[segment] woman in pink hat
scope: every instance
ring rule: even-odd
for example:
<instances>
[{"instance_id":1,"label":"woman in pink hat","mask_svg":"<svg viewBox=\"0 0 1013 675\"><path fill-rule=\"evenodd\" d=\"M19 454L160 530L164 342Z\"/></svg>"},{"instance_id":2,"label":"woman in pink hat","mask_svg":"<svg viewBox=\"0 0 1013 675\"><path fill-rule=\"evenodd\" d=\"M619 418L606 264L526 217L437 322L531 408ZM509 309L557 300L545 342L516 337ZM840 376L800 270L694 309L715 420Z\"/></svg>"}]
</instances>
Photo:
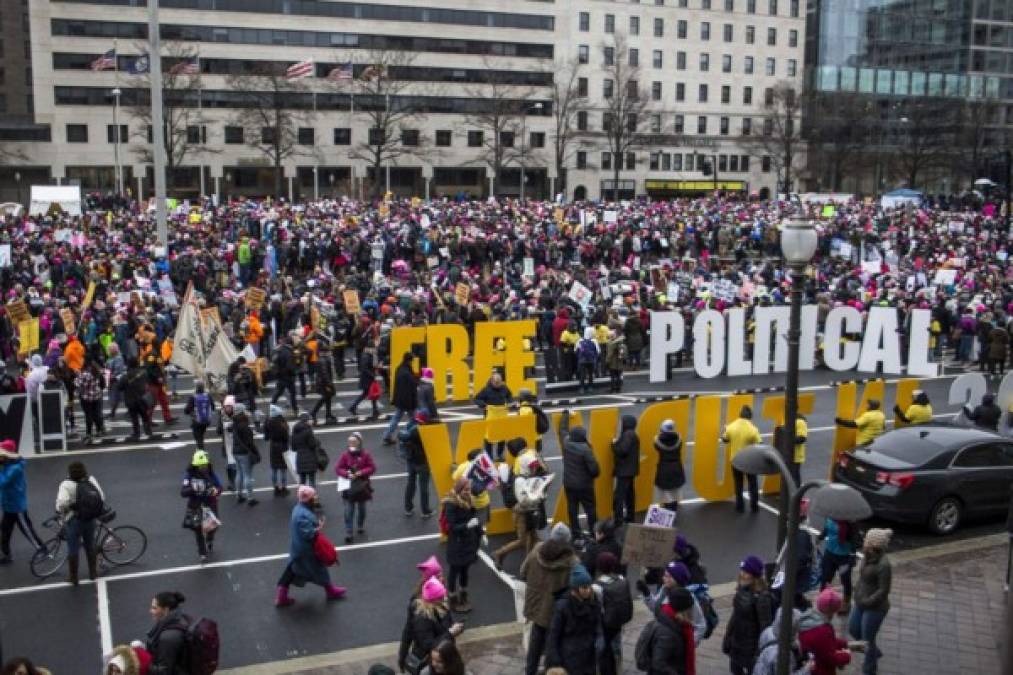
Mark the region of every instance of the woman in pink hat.
<instances>
[{"instance_id":1,"label":"woman in pink hat","mask_svg":"<svg viewBox=\"0 0 1013 675\"><path fill-rule=\"evenodd\" d=\"M300 485L297 494L298 500L292 511L290 522L290 542L289 561L278 582L275 604L278 608L293 604L294 600L289 597L289 588L293 583L300 587L309 582L322 586L328 600L341 599L346 593L347 589L333 584L326 566L320 562L315 553L315 544L317 536L324 526L324 517L319 515L321 508L316 489L307 485Z\"/></svg>"},{"instance_id":2,"label":"woman in pink hat","mask_svg":"<svg viewBox=\"0 0 1013 675\"><path fill-rule=\"evenodd\" d=\"M423 584L420 596L413 601L402 636L398 657L399 671L418 675L427 664L432 650L437 644L447 639L452 640L463 631L463 623L454 622L447 600L447 590L439 578L434 576L430 578Z\"/></svg>"}]
</instances>

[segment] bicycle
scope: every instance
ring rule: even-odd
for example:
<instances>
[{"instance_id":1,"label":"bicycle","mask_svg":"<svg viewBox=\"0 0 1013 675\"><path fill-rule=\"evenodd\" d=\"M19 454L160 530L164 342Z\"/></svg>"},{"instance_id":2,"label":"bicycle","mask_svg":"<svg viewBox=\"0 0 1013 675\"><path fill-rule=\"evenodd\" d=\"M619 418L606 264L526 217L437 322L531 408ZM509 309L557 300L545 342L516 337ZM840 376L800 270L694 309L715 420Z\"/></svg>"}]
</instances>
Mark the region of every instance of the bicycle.
<instances>
[{"instance_id":1,"label":"bicycle","mask_svg":"<svg viewBox=\"0 0 1013 675\"><path fill-rule=\"evenodd\" d=\"M108 510L96 519L95 549L98 555L100 573L110 568L132 564L142 557L147 547L147 538L143 531L133 525L122 525L110 528L108 524L116 518L116 511ZM56 514L45 521L42 527L56 531L56 535L45 541L42 546L33 556L30 563L31 572L37 579L45 579L55 574L63 565L68 555L66 525L66 519L61 514Z\"/></svg>"}]
</instances>

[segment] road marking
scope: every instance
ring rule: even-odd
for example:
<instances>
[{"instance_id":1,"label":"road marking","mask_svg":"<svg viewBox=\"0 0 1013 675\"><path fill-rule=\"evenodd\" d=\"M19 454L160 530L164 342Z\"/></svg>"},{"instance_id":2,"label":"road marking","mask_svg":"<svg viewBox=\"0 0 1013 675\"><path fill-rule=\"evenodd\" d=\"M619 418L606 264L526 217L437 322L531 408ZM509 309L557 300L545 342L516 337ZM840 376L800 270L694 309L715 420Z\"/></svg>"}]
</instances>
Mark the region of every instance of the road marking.
<instances>
[{"instance_id":1,"label":"road marking","mask_svg":"<svg viewBox=\"0 0 1013 675\"><path fill-rule=\"evenodd\" d=\"M113 647L112 639L108 592L106 579L99 578L96 582L100 637L101 650L103 654L107 654L111 652Z\"/></svg>"}]
</instances>

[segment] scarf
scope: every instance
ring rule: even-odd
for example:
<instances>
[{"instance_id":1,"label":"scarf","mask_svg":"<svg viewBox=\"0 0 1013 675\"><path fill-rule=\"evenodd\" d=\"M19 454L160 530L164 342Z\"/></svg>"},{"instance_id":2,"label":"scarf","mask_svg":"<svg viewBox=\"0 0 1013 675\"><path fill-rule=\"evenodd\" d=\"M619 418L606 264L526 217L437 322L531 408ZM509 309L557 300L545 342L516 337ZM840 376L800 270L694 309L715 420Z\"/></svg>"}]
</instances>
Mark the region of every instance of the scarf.
<instances>
[{"instance_id":1,"label":"scarf","mask_svg":"<svg viewBox=\"0 0 1013 675\"><path fill-rule=\"evenodd\" d=\"M665 603L661 609L662 613L674 621L681 631L684 645L685 661L685 671L686 675L696 675L695 660L695 648L696 650L695 636L692 624L679 618L674 609L669 604Z\"/></svg>"}]
</instances>

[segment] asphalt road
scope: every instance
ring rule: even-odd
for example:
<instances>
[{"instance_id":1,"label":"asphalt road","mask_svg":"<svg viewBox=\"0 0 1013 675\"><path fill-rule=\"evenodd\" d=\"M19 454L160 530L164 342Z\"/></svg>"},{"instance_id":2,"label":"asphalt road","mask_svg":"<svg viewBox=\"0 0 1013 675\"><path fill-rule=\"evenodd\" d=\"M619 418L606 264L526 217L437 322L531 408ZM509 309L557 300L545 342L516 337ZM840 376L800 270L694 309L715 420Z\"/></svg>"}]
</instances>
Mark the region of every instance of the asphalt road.
<instances>
[{"instance_id":1,"label":"asphalt road","mask_svg":"<svg viewBox=\"0 0 1013 675\"><path fill-rule=\"evenodd\" d=\"M15 533L14 564L0 568L0 634L6 655L31 654L58 675L97 671L103 647L143 636L151 625L146 609L153 593L176 588L188 596L187 612L218 619L223 639L222 668L234 667L397 640L403 625L406 603L416 579L414 564L434 552L442 556L436 519L405 518L401 507L405 476L394 449L379 443L387 422L357 422L317 429L333 460L350 430L360 431L377 462L376 494L369 506L365 535L348 546L340 545L341 565L333 575L337 583L350 587L347 599L327 604L319 588L293 589L297 605L278 611L272 605L275 582L285 564L288 541L287 522L293 499L273 498L265 464L255 468L259 506L238 505L232 495L222 497L222 526L211 563L200 566L191 532L181 529L183 506L178 483L194 447L186 419L167 428L179 436L172 442L110 442L87 448L73 442L71 452L30 457L28 469L31 512L38 527L48 515L71 454L84 461L103 486L118 515L116 523L139 525L148 535L148 550L138 563L108 572L98 583L69 588L57 576L41 582L30 575L28 543ZM730 503L698 503L689 482L678 525L701 550L712 584L733 580L738 560L750 553L773 557L777 513L769 505L757 514L736 514ZM574 410L619 405L624 413L639 415L648 404L637 399L669 394L714 393L781 385L784 375L704 380L682 371L669 383L650 385L646 372L628 375L622 395L596 393L564 405ZM809 416L810 444L803 477L823 477L830 457L837 372L803 372L801 386L816 395L815 412ZM484 560L471 569L474 611L465 619L468 626L488 625L516 619L511 589ZM320 489L328 519L326 531L335 543L343 540L341 505L330 468ZM939 415L955 411L946 402L951 375L922 383ZM896 545L907 548L941 542L918 527L896 527ZM477 418L477 409L467 404L447 404L441 413L452 428L462 420ZM1000 530L1002 523L983 523L961 529L953 539ZM552 465L559 466L559 449L554 438L546 437L545 454ZM349 401L355 394L353 380L340 382L338 401ZM180 378L181 395L172 412L180 416L190 382ZM544 399L577 398L576 392L542 395ZM217 458L220 446L213 433L208 447ZM892 408L894 387L887 386L886 406ZM521 558L515 554L506 567L514 572ZM130 433L128 426L110 428L113 433ZM257 405L266 412L266 398Z\"/></svg>"}]
</instances>

